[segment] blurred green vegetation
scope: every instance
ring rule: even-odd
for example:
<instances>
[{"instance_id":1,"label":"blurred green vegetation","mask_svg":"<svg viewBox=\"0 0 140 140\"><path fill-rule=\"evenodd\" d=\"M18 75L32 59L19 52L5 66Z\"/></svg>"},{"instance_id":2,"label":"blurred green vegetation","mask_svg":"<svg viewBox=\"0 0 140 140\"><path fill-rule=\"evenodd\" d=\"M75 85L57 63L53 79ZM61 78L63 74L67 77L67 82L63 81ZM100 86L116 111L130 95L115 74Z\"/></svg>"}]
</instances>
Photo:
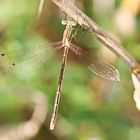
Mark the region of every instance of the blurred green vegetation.
<instances>
[{"instance_id":1,"label":"blurred green vegetation","mask_svg":"<svg viewBox=\"0 0 140 140\"><path fill-rule=\"evenodd\" d=\"M81 64L74 55L70 52L64 78L58 119L55 131L53 134L44 126L33 140L57 139L66 140L87 140L90 138L95 137L101 140L140 140L140 113L136 108L133 99L133 93L134 89L131 80L130 72L124 63L117 58L111 58L113 63L120 73L121 77L121 81L118 83L111 83L108 81L102 80L92 76L85 65ZM12 1L8 0L2 0L0 3L0 50L14 50L17 48L27 49L24 48L33 48L36 46L46 44L49 42L58 41L62 40L62 36L64 28L61 24L61 20L62 18L58 8L50 1L46 0L41 17L37 21L37 10L39 1L30 0L16 0ZM49 112L45 124L49 129L49 123L55 95L62 56L61 57L61 51L54 55L38 69L33 70L31 73L26 73L21 77L11 75L0 69L0 125L2 126L6 124L17 124L30 117L28 112L22 112L23 106L29 103L25 99L19 100L22 93L17 92L25 88L40 90L48 97L49 107ZM89 0L89 2L85 1L79 1L80 6L84 9L85 13L97 21L105 31L115 34L115 30L112 24L115 11L108 16L100 18L96 12L94 14L93 2ZM101 52L103 46L87 32L84 32L78 35L78 44L90 53L88 55L98 55L102 59ZM139 31L140 21L138 16L136 20L137 24L136 27L137 31L132 37L120 38L123 45L138 62L140 61ZM118 6L121 1L116 1ZM19 57L24 57L25 52ZM28 93L24 95L28 97Z\"/></svg>"}]
</instances>

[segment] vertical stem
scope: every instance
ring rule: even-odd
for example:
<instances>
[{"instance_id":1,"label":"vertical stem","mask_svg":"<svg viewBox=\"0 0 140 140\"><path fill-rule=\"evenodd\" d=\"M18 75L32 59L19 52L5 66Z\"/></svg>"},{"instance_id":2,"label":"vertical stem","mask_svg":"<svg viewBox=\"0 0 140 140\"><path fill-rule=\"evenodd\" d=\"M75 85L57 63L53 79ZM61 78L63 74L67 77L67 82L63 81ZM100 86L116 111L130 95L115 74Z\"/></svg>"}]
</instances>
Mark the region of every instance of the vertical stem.
<instances>
[{"instance_id":1,"label":"vertical stem","mask_svg":"<svg viewBox=\"0 0 140 140\"><path fill-rule=\"evenodd\" d=\"M63 59L61 64L61 68L59 76L58 86L56 94L55 101L54 105L53 112L51 119L50 126L50 130L54 130L55 125L57 118L58 108L60 100L61 93L62 85L64 74L64 72L66 64L67 58L69 48L70 47L66 46L65 45L63 55Z\"/></svg>"}]
</instances>

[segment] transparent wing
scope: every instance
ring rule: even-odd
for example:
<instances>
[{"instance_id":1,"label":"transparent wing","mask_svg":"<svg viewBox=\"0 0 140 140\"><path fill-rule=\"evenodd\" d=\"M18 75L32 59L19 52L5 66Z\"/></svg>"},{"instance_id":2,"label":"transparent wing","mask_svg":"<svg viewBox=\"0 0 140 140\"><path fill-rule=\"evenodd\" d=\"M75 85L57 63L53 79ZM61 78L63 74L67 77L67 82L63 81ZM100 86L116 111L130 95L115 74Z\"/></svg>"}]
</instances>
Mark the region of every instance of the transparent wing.
<instances>
[{"instance_id":1,"label":"transparent wing","mask_svg":"<svg viewBox=\"0 0 140 140\"><path fill-rule=\"evenodd\" d=\"M85 51L81 48L74 44L70 43L70 48L75 54L79 56L79 58L83 60L87 65L88 63L88 69L93 73L103 78L104 79L115 81L120 81L120 75L117 69L113 66L109 64L107 64L101 61L96 60L92 60Z\"/></svg>"},{"instance_id":2,"label":"transparent wing","mask_svg":"<svg viewBox=\"0 0 140 140\"><path fill-rule=\"evenodd\" d=\"M18 75L24 76L28 73L30 73L41 66L42 64L46 62L51 55L56 51L62 48L63 48L62 42L57 42L55 43L49 44L45 46L38 46L33 48L19 49L14 50L5 52L0 52L0 64L1 68L3 68L6 72L11 73Z\"/></svg>"}]
</instances>

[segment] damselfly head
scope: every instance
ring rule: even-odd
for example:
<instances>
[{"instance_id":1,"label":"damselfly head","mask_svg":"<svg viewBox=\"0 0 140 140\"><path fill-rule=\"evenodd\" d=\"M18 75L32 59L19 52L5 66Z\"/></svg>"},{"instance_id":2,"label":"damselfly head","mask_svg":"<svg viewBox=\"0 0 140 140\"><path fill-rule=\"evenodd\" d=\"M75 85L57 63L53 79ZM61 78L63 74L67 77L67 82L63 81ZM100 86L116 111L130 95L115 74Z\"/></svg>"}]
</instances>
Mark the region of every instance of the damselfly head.
<instances>
[{"instance_id":1,"label":"damselfly head","mask_svg":"<svg viewBox=\"0 0 140 140\"><path fill-rule=\"evenodd\" d=\"M76 26L77 24L75 21L71 20L62 20L61 23L63 25L68 25L68 24L72 26Z\"/></svg>"}]
</instances>

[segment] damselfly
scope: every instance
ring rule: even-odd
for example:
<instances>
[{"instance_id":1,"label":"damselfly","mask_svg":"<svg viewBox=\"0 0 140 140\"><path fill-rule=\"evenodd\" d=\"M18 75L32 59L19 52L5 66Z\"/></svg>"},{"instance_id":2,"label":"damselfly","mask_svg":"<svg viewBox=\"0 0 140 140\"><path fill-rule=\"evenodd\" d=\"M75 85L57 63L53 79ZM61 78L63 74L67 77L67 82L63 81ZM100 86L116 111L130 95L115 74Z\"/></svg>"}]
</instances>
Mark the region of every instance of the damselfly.
<instances>
[{"instance_id":1,"label":"damselfly","mask_svg":"<svg viewBox=\"0 0 140 140\"><path fill-rule=\"evenodd\" d=\"M7 65L8 68L13 69L14 69L15 73L24 71L24 69L22 69L22 66L28 64L26 63L36 65L36 68L40 66L43 62L44 64L48 58L56 51L63 48L64 49L62 62L59 76L58 83L55 100L54 107L50 124L50 129L52 130L54 129L57 118L58 109L60 98L62 86L63 79L64 73L65 68L69 49L77 55L78 55L80 59L87 63L88 67L88 68L92 73L97 75L105 79L111 80L114 81L118 81L120 80L120 76L118 70L113 66L100 61L94 60L92 60L84 50L76 45L72 43L72 40L73 26L77 25L76 24L71 18L67 17L66 18L66 19L61 22L65 25L66 25L66 27L63 34L63 40L59 42L53 43L50 45L54 48L46 47L42 48L38 47L36 49L36 53L31 55L29 58L28 62L13 62L9 65ZM1 60L5 58L7 58L5 57L10 54L2 52L1 52L0 55ZM18 49L15 53L13 50L12 54L20 54L20 49L18 52Z\"/></svg>"}]
</instances>

